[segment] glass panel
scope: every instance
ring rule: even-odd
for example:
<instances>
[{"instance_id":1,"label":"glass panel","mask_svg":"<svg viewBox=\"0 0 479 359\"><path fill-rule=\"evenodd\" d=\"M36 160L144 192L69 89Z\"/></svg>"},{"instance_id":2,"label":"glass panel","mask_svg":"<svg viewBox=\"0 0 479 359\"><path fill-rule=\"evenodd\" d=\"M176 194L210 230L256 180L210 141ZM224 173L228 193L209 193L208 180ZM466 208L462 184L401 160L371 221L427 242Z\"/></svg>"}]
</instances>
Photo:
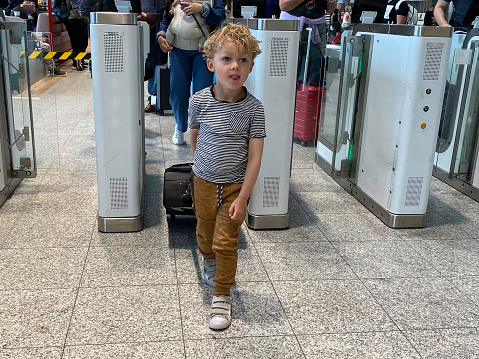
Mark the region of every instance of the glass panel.
<instances>
[{"instance_id":1,"label":"glass panel","mask_svg":"<svg viewBox=\"0 0 479 359\"><path fill-rule=\"evenodd\" d=\"M344 41L343 52L343 64L341 81L341 91L337 126L336 135L334 169L337 171L348 170L351 162L351 157L354 133L354 126L357 98L357 94L359 86L359 75L361 71L361 61L363 53L363 38L356 36L347 36ZM343 160L348 160L348 165L347 169L342 166Z\"/></svg>"},{"instance_id":2,"label":"glass panel","mask_svg":"<svg viewBox=\"0 0 479 359\"><path fill-rule=\"evenodd\" d=\"M63 134L59 129L57 118L57 96L60 85L65 83L61 80L67 81L67 76L59 76L55 74L55 68L56 64L54 60L47 59L43 59L41 55L34 59L29 59L29 63L32 103L33 118L35 129L35 143L37 168L60 168L60 162L59 147L61 142L59 138L61 134L65 135L63 141L67 139L67 134L70 134L72 129L69 125L73 114L64 115L63 122L65 127ZM31 32L26 34L29 41L29 49L31 52L36 51L46 54L51 50L50 44L54 41L54 37L49 33ZM66 85L71 85L71 82Z\"/></svg>"},{"instance_id":3,"label":"glass panel","mask_svg":"<svg viewBox=\"0 0 479 359\"><path fill-rule=\"evenodd\" d=\"M320 142L332 151L335 140L336 118L339 100L340 86L340 79L341 73L340 69L341 61L339 48L328 48L326 62L325 85L325 91L323 97L323 102L321 110L320 118L318 142Z\"/></svg>"},{"instance_id":4,"label":"glass panel","mask_svg":"<svg viewBox=\"0 0 479 359\"><path fill-rule=\"evenodd\" d=\"M456 140L451 167L451 173L453 178L460 178L469 180L469 176L472 169L476 144L478 125L479 95L479 70L478 66L479 52L479 42L473 42L471 47L474 51L472 65L468 68L466 76L467 81L464 86L464 94L462 103L460 104L463 111L461 118L461 122L458 126L458 133L456 136Z\"/></svg>"},{"instance_id":5,"label":"glass panel","mask_svg":"<svg viewBox=\"0 0 479 359\"><path fill-rule=\"evenodd\" d=\"M361 61L363 53L363 38L359 36L347 36L344 40L341 59L338 51L332 49L328 52L325 85L326 90L323 94L323 102L320 115L320 119L318 141L318 153L326 160L331 162L333 171L345 171L349 170L351 149L352 151L354 125L356 109L358 86L359 82L358 80L361 69ZM331 155L328 159L324 153L326 147L331 151ZM345 160L349 161L348 168L344 168Z\"/></svg>"},{"instance_id":6,"label":"glass panel","mask_svg":"<svg viewBox=\"0 0 479 359\"><path fill-rule=\"evenodd\" d=\"M35 172L35 159L33 141L33 131L29 93L29 89L27 48L26 24L23 20L8 18L10 20L2 22L2 28L0 31L2 62L2 75L4 87L4 101L5 101L10 155L11 173L12 177L24 177L33 176Z\"/></svg>"},{"instance_id":7,"label":"glass panel","mask_svg":"<svg viewBox=\"0 0 479 359\"><path fill-rule=\"evenodd\" d=\"M463 67L462 65L458 66L453 64L452 58L450 62L451 64L447 78L440 123L439 135L436 148L436 152L443 153L448 149L453 141L453 136L458 107L459 107L457 103L459 93L461 88L460 83L458 87L459 76Z\"/></svg>"}]
</instances>

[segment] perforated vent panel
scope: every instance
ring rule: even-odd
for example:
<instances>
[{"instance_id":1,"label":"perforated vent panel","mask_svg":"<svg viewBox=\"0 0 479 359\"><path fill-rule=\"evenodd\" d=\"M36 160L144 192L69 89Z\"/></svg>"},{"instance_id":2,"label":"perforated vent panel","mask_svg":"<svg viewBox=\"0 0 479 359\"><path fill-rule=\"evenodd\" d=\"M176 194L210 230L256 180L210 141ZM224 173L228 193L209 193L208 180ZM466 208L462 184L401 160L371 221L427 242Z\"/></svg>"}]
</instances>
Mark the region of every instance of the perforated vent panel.
<instances>
[{"instance_id":1,"label":"perforated vent panel","mask_svg":"<svg viewBox=\"0 0 479 359\"><path fill-rule=\"evenodd\" d=\"M281 177L264 177L264 184L263 203L263 207L278 207L280 178Z\"/></svg>"},{"instance_id":2,"label":"perforated vent panel","mask_svg":"<svg viewBox=\"0 0 479 359\"><path fill-rule=\"evenodd\" d=\"M124 40L123 35L121 35L117 32L105 32L103 37L104 37L105 64L105 72L109 73L113 73L124 72Z\"/></svg>"},{"instance_id":3,"label":"perforated vent panel","mask_svg":"<svg viewBox=\"0 0 479 359\"><path fill-rule=\"evenodd\" d=\"M428 43L427 45L426 56L423 75L423 80L438 80L444 44L436 43Z\"/></svg>"},{"instance_id":4,"label":"perforated vent panel","mask_svg":"<svg viewBox=\"0 0 479 359\"><path fill-rule=\"evenodd\" d=\"M114 178L110 178L110 197L111 209L128 209L128 198L127 181L127 177L118 177Z\"/></svg>"},{"instance_id":5,"label":"perforated vent panel","mask_svg":"<svg viewBox=\"0 0 479 359\"><path fill-rule=\"evenodd\" d=\"M420 202L421 195L423 182L423 177L409 177L408 180L406 196L405 201L405 206L419 206Z\"/></svg>"},{"instance_id":6,"label":"perforated vent panel","mask_svg":"<svg viewBox=\"0 0 479 359\"><path fill-rule=\"evenodd\" d=\"M286 76L287 72L287 62L289 43L289 38L272 38L270 43L271 47L270 66L270 71L269 75L273 77L282 77Z\"/></svg>"}]
</instances>

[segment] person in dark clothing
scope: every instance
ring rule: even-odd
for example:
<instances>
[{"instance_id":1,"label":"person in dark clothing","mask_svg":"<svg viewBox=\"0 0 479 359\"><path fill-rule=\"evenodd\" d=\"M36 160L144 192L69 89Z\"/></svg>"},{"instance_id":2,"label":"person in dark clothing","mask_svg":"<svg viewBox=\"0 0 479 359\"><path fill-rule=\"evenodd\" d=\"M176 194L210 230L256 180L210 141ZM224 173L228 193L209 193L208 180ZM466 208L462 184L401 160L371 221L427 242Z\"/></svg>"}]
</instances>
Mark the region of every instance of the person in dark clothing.
<instances>
[{"instance_id":1,"label":"person in dark clothing","mask_svg":"<svg viewBox=\"0 0 479 359\"><path fill-rule=\"evenodd\" d=\"M160 32L159 25L162 19L165 0L145 0L141 1L141 10L138 19L146 22L150 25L150 50L147 56L147 63L151 70L154 70L156 66L166 63L168 57L161 50L156 35L159 30ZM151 102L151 96L156 96L157 78L154 76L148 79L148 103L145 108L145 112L149 113L157 111L155 107Z\"/></svg>"},{"instance_id":2,"label":"person in dark clothing","mask_svg":"<svg viewBox=\"0 0 479 359\"><path fill-rule=\"evenodd\" d=\"M427 11L426 11L424 19L424 26L433 26L431 25L435 24L434 13L434 5L431 5L429 10Z\"/></svg>"},{"instance_id":3,"label":"person in dark clothing","mask_svg":"<svg viewBox=\"0 0 479 359\"><path fill-rule=\"evenodd\" d=\"M387 5L386 10L383 21L384 23L401 24L406 24L407 18L409 11L409 7L406 1L402 0L390 0Z\"/></svg>"},{"instance_id":4,"label":"person in dark clothing","mask_svg":"<svg viewBox=\"0 0 479 359\"><path fill-rule=\"evenodd\" d=\"M53 6L52 10L55 15L57 15L64 24L68 33L73 52L85 52L88 45L88 33L87 20L78 13L78 0L58 0L53 2ZM73 60L72 67L77 70L80 71L87 67L87 64L80 60Z\"/></svg>"},{"instance_id":5,"label":"person in dark clothing","mask_svg":"<svg viewBox=\"0 0 479 359\"><path fill-rule=\"evenodd\" d=\"M331 19L331 26L334 33L332 34L335 35L336 35L336 33L341 31L341 24L339 20L339 14L341 6L341 4L337 4L337 6L335 10L333 12Z\"/></svg>"}]
</instances>

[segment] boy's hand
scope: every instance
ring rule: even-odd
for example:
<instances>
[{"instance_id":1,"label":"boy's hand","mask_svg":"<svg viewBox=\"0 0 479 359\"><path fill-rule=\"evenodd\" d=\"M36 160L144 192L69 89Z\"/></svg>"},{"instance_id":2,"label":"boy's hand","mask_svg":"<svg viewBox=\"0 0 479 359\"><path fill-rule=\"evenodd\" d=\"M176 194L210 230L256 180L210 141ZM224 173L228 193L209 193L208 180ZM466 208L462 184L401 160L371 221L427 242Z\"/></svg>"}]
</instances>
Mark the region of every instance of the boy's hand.
<instances>
[{"instance_id":1,"label":"boy's hand","mask_svg":"<svg viewBox=\"0 0 479 359\"><path fill-rule=\"evenodd\" d=\"M229 210L229 217L233 220L240 220L245 218L247 209L247 200L243 200L242 198L238 197L232 202L232 203Z\"/></svg>"},{"instance_id":2,"label":"boy's hand","mask_svg":"<svg viewBox=\"0 0 479 359\"><path fill-rule=\"evenodd\" d=\"M173 48L163 36L159 36L158 38L158 42L162 51L165 53L166 53L172 50Z\"/></svg>"}]
</instances>

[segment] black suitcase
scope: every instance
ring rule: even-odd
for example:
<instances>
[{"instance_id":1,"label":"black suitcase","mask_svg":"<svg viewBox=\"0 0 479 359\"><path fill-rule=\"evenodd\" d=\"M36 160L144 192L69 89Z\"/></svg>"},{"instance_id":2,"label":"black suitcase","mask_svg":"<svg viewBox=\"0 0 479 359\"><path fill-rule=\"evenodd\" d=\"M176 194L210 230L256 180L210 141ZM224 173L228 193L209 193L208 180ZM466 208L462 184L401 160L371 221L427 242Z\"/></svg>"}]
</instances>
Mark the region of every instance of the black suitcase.
<instances>
[{"instance_id":1,"label":"black suitcase","mask_svg":"<svg viewBox=\"0 0 479 359\"><path fill-rule=\"evenodd\" d=\"M156 110L160 115L164 115L164 110L171 110L171 107L169 99L170 93L170 68L168 63L163 65L157 65L155 70L155 74L157 82L156 95L157 93L156 104Z\"/></svg>"},{"instance_id":2,"label":"black suitcase","mask_svg":"<svg viewBox=\"0 0 479 359\"><path fill-rule=\"evenodd\" d=\"M185 163L183 164L177 164L165 169L164 178L163 200L163 204L166 210L166 213L171 215L172 219L176 214L183 215L194 215L192 204L192 163Z\"/></svg>"}]
</instances>

